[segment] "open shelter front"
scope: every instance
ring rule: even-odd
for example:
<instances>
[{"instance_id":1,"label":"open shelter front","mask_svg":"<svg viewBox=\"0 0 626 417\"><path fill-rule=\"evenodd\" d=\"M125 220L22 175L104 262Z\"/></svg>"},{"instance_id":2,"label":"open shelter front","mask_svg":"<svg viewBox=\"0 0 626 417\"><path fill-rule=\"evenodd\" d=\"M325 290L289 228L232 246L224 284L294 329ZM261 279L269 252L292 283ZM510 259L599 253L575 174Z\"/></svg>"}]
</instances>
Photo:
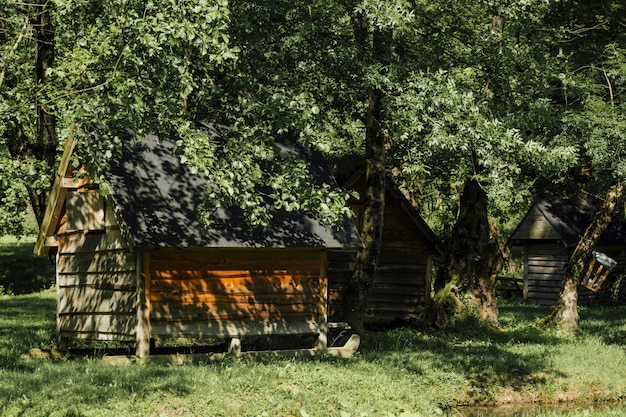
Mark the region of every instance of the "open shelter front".
<instances>
[{"instance_id":1,"label":"open shelter front","mask_svg":"<svg viewBox=\"0 0 626 417\"><path fill-rule=\"evenodd\" d=\"M354 224L347 219L340 230L323 224L310 213L286 211L270 207L273 217L269 227L249 226L239 208L219 208L212 214L210 228L204 229L197 217L208 186L207 178L192 174L174 153L174 141L147 135L140 141L132 140L125 149L121 159L113 161L107 176L114 190L105 197L86 179L77 179L69 163L75 144L68 139L35 250L37 254L51 256L57 265L57 329L62 349L75 339L135 341L137 357L146 358L150 353L151 340L171 338L222 338L230 340L230 351L238 354L243 338L264 335L314 335L317 340L311 350L327 350L328 313L327 255L329 250L352 252L362 245ZM336 186L321 154L300 147L290 138L277 138L277 145L282 154L300 157L310 165L314 181ZM222 128L214 125L203 125L210 138L221 138Z\"/></svg>"},{"instance_id":2,"label":"open shelter front","mask_svg":"<svg viewBox=\"0 0 626 417\"><path fill-rule=\"evenodd\" d=\"M570 258L578 242L590 223L598 205L589 200L572 199L568 200L540 200L534 204L517 227L509 240L509 245L523 246L524 265L524 297L529 301L536 304L552 305L556 303ZM578 290L578 303L582 305L602 302L607 299L611 280L622 273L626 264L626 225L620 222L614 222L600 238L595 250L618 262L608 276L608 284L604 284L598 291L592 291L579 284ZM586 275L578 278L580 284Z\"/></svg>"}]
</instances>

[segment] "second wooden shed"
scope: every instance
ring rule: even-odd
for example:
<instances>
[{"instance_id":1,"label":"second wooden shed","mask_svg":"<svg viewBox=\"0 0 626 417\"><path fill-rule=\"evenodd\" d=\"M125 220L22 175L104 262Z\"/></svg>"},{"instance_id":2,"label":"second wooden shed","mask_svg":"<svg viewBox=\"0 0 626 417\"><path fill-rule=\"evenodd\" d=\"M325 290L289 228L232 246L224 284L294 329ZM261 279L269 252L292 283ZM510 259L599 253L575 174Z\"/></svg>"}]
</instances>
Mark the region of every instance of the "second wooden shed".
<instances>
[{"instance_id":1,"label":"second wooden shed","mask_svg":"<svg viewBox=\"0 0 626 417\"><path fill-rule=\"evenodd\" d=\"M554 305L557 300L568 263L575 247L591 221L599 205L592 201L579 199L569 199L565 200L538 200L527 213L509 239L509 244L522 246L524 259L524 295L527 300L535 304ZM626 261L626 225L615 221L601 237L595 249L618 261L617 269L610 273L615 277L623 268ZM609 285L605 284L599 292L595 293L579 285L579 304L583 305L601 301Z\"/></svg>"},{"instance_id":2,"label":"second wooden shed","mask_svg":"<svg viewBox=\"0 0 626 417\"><path fill-rule=\"evenodd\" d=\"M388 320L397 318L413 320L421 317L430 300L433 260L442 255L442 249L437 237L405 196L392 184L388 182L386 189L383 240L381 252L370 298L366 311L367 318ZM355 252L330 251L328 256L329 266L329 292L331 317L341 302L348 282L351 276L354 264ZM355 213L357 226L361 231L366 186L364 174L360 174L347 181L347 187L359 192L360 198L351 200L349 204Z\"/></svg>"}]
</instances>

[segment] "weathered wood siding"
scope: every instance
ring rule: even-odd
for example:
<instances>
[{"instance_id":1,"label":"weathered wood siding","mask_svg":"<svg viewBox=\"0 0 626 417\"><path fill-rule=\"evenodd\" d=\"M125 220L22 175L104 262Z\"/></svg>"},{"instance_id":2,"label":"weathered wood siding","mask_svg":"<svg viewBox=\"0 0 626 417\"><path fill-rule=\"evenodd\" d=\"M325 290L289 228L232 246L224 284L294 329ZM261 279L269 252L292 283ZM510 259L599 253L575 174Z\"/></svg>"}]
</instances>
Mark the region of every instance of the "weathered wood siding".
<instances>
[{"instance_id":1,"label":"weathered wood siding","mask_svg":"<svg viewBox=\"0 0 626 417\"><path fill-rule=\"evenodd\" d=\"M57 324L59 337L111 340L134 340L137 322L136 311L136 254L131 252L121 234L113 213L108 207L104 216L102 200L94 199L94 194L84 194L85 198L72 197L73 201L95 201L97 210L91 211L88 206L72 207L68 212L66 225L74 225L71 229L67 228L58 238L57 271ZM88 229L77 231L78 226L88 228L98 226L98 233Z\"/></svg>"},{"instance_id":2,"label":"weathered wood siding","mask_svg":"<svg viewBox=\"0 0 626 417\"><path fill-rule=\"evenodd\" d=\"M326 321L326 279L323 264L325 253L319 250L255 249L230 250L226 249L206 249L202 250L165 250L152 252L149 256L150 287L146 289L149 301L151 337L240 337L254 335L319 333Z\"/></svg>"},{"instance_id":3,"label":"weathered wood siding","mask_svg":"<svg viewBox=\"0 0 626 417\"><path fill-rule=\"evenodd\" d=\"M524 295L529 302L542 305L556 305L565 273L573 248L567 248L560 242L554 243L529 243L525 245L524 274ZM578 290L578 305L587 305L599 302L606 294L608 286L595 293L579 285ZM611 254L611 248L597 248L602 251Z\"/></svg>"},{"instance_id":4,"label":"weathered wood siding","mask_svg":"<svg viewBox=\"0 0 626 417\"><path fill-rule=\"evenodd\" d=\"M529 302L542 305L554 305L558 297L568 261L569 257L568 249L561 243L552 243L530 244L525 246L524 273L524 296Z\"/></svg>"},{"instance_id":5,"label":"weathered wood siding","mask_svg":"<svg viewBox=\"0 0 626 417\"><path fill-rule=\"evenodd\" d=\"M383 318L414 318L422 313L429 300L432 263L432 252L428 249L426 239L411 217L391 193L387 192L384 222L383 243L369 304L366 313L368 317ZM333 316L340 303L352 273L355 253L335 252L330 251L328 257L329 299L330 318ZM362 202L353 202L352 206L357 215L362 212ZM355 188L364 196L364 182L355 184ZM361 228L361 221L357 217L357 227Z\"/></svg>"}]
</instances>

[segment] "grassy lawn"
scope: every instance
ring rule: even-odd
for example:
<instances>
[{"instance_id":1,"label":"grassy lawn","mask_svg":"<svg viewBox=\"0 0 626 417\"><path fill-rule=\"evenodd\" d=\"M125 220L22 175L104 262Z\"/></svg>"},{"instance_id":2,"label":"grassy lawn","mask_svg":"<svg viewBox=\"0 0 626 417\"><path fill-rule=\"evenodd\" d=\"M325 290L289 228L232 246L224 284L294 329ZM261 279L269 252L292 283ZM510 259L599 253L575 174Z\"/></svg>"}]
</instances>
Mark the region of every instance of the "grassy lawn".
<instances>
[{"instance_id":1,"label":"grassy lawn","mask_svg":"<svg viewBox=\"0 0 626 417\"><path fill-rule=\"evenodd\" d=\"M575 338L539 330L534 325L536 319L547 312L543 308L512 303L501 306L502 330L491 330L469 320L445 331L418 331L406 328L368 333L356 357L345 361L327 357L311 360L280 359L273 357L257 359L230 359L214 362L181 366L149 364L107 365L97 358L76 358L59 360L22 358L22 354L32 347L49 348L54 345L54 291L46 291L24 295L0 297L0 415L5 416L393 416L471 415L459 405L470 403L520 402L553 403L567 401L575 405L601 401L623 401L626 392L625 323L626 307L581 310L583 333ZM597 414L555 414L551 411L545 416L566 415L592 416ZM603 411L596 415L619 415Z\"/></svg>"},{"instance_id":2,"label":"grassy lawn","mask_svg":"<svg viewBox=\"0 0 626 417\"><path fill-rule=\"evenodd\" d=\"M580 308L582 331L577 338L538 329L534 323L548 312L547 308L500 300L501 330L495 330L478 324L470 318L444 331L401 329L368 332L355 358L347 360L325 357L308 360L265 357L254 359L231 359L181 366L151 364L109 365L97 358L35 359L21 356L30 348L48 349L55 346L55 294L47 264L34 265L31 242L0 242L0 269L5 289L0 298L0 416L298 416L370 416L482 416L483 410L462 408L467 404L526 404L515 416L585 416L589 417L626 415L623 403L626 391L626 307ZM571 405L567 410L531 410L529 404L553 404L561 402ZM614 402L609 410L589 411L589 404Z\"/></svg>"},{"instance_id":3,"label":"grassy lawn","mask_svg":"<svg viewBox=\"0 0 626 417\"><path fill-rule=\"evenodd\" d=\"M47 257L41 257L33 255L34 241L34 237L26 237L19 239L9 236L2 236L0 239L0 294L22 294L34 292L49 288L54 284L54 272L53 265Z\"/></svg>"}]
</instances>

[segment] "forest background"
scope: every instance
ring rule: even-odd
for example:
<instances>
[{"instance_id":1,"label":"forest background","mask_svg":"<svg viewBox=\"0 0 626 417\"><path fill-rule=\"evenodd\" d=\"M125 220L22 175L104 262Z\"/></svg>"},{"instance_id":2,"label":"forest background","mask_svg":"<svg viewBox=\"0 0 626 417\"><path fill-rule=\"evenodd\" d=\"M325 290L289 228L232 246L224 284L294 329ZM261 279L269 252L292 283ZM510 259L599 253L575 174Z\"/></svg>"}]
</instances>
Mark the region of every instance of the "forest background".
<instances>
[{"instance_id":1,"label":"forest background","mask_svg":"<svg viewBox=\"0 0 626 417\"><path fill-rule=\"evenodd\" d=\"M267 224L266 199L255 191L260 183L272 190L266 197L287 210L311 210L330 223L348 215L345 203L351 192L311 186L306 170L295 161L278 158L272 140L280 132L295 132L303 144L320 149L341 168L348 159L366 167L368 180L361 249L343 315L358 331L380 248L385 182L392 181L402 188L443 241L447 250L434 289L443 295L452 286L485 295L469 300L484 319L497 323L498 313L492 289L505 257L502 240L536 197L593 197L606 201L608 217L623 216L621 201L626 135L624 110L626 6L620 1L532 0L449 0L225 1L42 1L29 3L6 0L0 12L0 199L0 233L23 235L26 206L40 223L56 160L65 139L71 135L82 144L74 166L83 165L104 194L110 190L104 173L110 159L118 156L127 137L155 133L176 137L181 160L208 177L216 187L208 190L204 216L218 205L237 205L253 224ZM232 125L232 136L217 157L216 146L195 128L200 120Z\"/></svg>"}]
</instances>

